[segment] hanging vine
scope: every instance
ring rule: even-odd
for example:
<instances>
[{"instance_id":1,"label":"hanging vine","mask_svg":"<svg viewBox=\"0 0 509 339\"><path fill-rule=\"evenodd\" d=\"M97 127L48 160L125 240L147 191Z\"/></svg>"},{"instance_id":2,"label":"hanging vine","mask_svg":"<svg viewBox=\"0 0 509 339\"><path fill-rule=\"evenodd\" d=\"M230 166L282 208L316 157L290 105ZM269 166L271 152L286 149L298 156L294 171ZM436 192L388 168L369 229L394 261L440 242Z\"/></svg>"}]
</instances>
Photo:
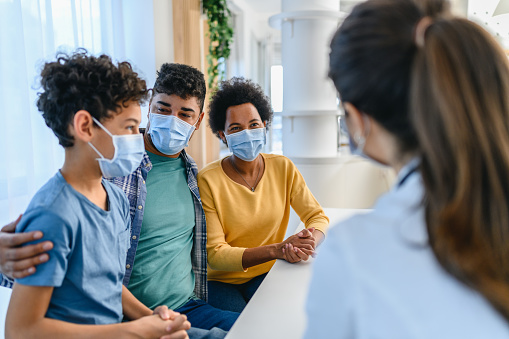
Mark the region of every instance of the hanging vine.
<instances>
[{"instance_id":1,"label":"hanging vine","mask_svg":"<svg viewBox=\"0 0 509 339\"><path fill-rule=\"evenodd\" d=\"M208 67L207 69L209 90L213 91L219 81L223 80L225 76L224 71L224 65L230 54L230 47L233 40L233 29L231 26L231 13L227 6L226 0L202 0L203 11L206 13L209 27L208 36L210 40L209 51L207 57Z\"/></svg>"}]
</instances>

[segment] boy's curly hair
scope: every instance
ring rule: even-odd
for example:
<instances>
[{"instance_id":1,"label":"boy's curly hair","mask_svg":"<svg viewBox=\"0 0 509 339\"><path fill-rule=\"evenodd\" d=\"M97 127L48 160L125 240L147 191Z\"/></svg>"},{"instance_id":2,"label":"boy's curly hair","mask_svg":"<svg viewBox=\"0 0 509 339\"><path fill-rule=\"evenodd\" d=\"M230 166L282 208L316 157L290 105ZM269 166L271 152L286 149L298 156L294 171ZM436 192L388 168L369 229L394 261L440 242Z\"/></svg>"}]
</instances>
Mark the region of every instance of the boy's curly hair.
<instances>
[{"instance_id":1,"label":"boy's curly hair","mask_svg":"<svg viewBox=\"0 0 509 339\"><path fill-rule=\"evenodd\" d=\"M229 107L247 103L251 103L257 110L262 121L266 123L266 128L269 127L273 117L273 113L269 99L264 93L260 86L250 80L240 77L235 77L231 79L223 81L219 84L218 89L213 95L210 100L209 109L209 124L212 131L219 137L219 131L224 131L226 120L226 112Z\"/></svg>"},{"instance_id":2,"label":"boy's curly hair","mask_svg":"<svg viewBox=\"0 0 509 339\"><path fill-rule=\"evenodd\" d=\"M141 104L147 99L148 93L145 81L141 79L128 62L120 62L116 66L108 55L101 55L97 57L88 55L86 50L79 49L71 55L58 52L56 61L45 63L41 73L41 85L43 92L39 93L37 103L38 110L42 112L46 125L51 128L64 148L73 146L74 142L73 138L69 133L69 126L72 122L75 113L80 110L86 110L95 118L100 121L111 116L111 112L118 112L131 101L137 102Z\"/></svg>"},{"instance_id":3,"label":"boy's curly hair","mask_svg":"<svg viewBox=\"0 0 509 339\"><path fill-rule=\"evenodd\" d=\"M169 95L176 95L185 100L196 96L201 112L203 109L206 93L206 84L203 73L197 69L188 65L173 63L166 63L161 66L160 71L157 71L157 78L154 85L154 94L161 93Z\"/></svg>"}]
</instances>

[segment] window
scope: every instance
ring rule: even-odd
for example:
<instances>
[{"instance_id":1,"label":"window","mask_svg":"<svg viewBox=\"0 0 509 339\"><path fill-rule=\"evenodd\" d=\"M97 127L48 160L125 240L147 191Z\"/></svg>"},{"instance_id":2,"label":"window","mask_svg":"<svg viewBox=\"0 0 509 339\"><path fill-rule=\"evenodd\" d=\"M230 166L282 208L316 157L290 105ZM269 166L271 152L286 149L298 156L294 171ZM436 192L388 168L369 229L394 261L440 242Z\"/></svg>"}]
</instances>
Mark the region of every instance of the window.
<instances>
[{"instance_id":1,"label":"window","mask_svg":"<svg viewBox=\"0 0 509 339\"><path fill-rule=\"evenodd\" d=\"M0 226L14 219L25 210L32 196L58 169L63 163L63 149L52 132L45 124L35 105L39 88L37 76L45 60L53 60L57 51L71 52L78 47L83 47L93 54L105 53L117 60L129 60L138 72L151 84L155 79L155 68L153 14L152 2L136 2L88 0L20 0L18 1L0 1L0 117L3 128L0 139Z\"/></svg>"}]
</instances>

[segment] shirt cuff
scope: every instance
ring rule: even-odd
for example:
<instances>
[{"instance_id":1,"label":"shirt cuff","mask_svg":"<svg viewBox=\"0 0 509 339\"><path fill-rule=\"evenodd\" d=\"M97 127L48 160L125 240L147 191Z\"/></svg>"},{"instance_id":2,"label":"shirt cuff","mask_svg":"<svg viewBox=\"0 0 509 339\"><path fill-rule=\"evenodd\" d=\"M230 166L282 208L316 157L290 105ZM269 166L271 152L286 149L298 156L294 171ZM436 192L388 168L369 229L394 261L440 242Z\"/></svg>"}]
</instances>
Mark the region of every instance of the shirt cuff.
<instances>
[{"instance_id":1,"label":"shirt cuff","mask_svg":"<svg viewBox=\"0 0 509 339\"><path fill-rule=\"evenodd\" d=\"M1 274L0 275L0 286L8 288L12 288L14 282L15 281Z\"/></svg>"}]
</instances>

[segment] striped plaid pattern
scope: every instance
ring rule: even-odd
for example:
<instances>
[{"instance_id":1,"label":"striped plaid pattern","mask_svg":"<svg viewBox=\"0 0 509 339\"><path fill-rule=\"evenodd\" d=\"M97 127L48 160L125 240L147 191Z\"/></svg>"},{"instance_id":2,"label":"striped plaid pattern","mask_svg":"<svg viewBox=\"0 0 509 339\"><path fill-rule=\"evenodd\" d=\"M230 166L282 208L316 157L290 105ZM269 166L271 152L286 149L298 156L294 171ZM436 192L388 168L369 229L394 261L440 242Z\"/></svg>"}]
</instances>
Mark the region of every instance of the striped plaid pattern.
<instances>
[{"instance_id":1,"label":"striped plaid pattern","mask_svg":"<svg viewBox=\"0 0 509 339\"><path fill-rule=\"evenodd\" d=\"M128 252L126 264L126 271L123 283L127 287L133 270L135 256L141 230L147 192L145 181L149 172L152 168L152 164L146 152L139 168L129 176L111 179L111 181L125 192L128 198L130 206L131 222L131 246ZM195 222L194 241L192 253L192 264L195 277L195 296L207 302L207 263L206 240L206 228L205 215L202 206L196 179L198 169L194 160L182 150L181 155L186 165L187 180L190 191L192 192L195 212Z\"/></svg>"},{"instance_id":2,"label":"striped plaid pattern","mask_svg":"<svg viewBox=\"0 0 509 339\"><path fill-rule=\"evenodd\" d=\"M147 192L145 183L148 173L153 167L147 154L145 153L141 164L135 172L128 176L119 178L114 178L110 180L124 191L128 198L130 206L131 226L131 246L128 252L126 263L126 271L123 283L127 287L133 270L134 260L141 230ZM195 296L207 302L207 263L206 240L206 226L205 215L202 206L196 179L198 169L194 160L182 150L181 156L184 160L186 165L187 180L190 191L192 192L195 212L195 222L194 241L192 253L192 264L195 277ZM0 274L0 286L12 288L13 280Z\"/></svg>"}]
</instances>

